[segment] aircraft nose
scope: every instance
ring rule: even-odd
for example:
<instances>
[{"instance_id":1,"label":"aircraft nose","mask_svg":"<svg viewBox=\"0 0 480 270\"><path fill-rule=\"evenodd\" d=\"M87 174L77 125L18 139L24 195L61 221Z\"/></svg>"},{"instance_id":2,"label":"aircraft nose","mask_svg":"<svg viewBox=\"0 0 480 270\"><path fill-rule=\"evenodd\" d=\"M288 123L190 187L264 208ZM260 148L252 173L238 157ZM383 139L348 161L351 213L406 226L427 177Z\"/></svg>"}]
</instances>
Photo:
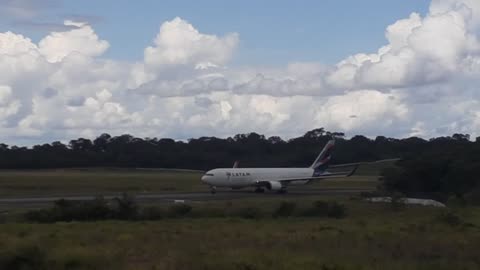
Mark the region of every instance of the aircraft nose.
<instances>
[{"instance_id":1,"label":"aircraft nose","mask_svg":"<svg viewBox=\"0 0 480 270\"><path fill-rule=\"evenodd\" d=\"M201 177L201 181L207 184L211 184L211 182L213 179L213 173L208 172L206 173Z\"/></svg>"}]
</instances>

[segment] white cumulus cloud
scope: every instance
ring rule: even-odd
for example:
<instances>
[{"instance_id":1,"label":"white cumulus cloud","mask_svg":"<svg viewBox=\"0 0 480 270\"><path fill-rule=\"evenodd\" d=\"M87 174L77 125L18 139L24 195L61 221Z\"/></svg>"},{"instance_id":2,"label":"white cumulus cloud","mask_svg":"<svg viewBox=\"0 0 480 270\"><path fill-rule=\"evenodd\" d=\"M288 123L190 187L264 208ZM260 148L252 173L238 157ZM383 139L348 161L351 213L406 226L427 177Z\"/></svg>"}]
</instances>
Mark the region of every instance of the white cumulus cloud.
<instances>
[{"instance_id":1,"label":"white cumulus cloud","mask_svg":"<svg viewBox=\"0 0 480 270\"><path fill-rule=\"evenodd\" d=\"M11 32L0 33L0 140L15 143L20 136L32 143L68 139L80 136L90 137L106 132L114 134L129 133L136 136L186 138L200 136L230 136L234 134L254 131L268 135L297 136L312 128L324 127L330 130L345 132L349 135L362 134L370 136L381 135L400 137L409 136L435 136L461 132L480 136L480 93L477 86L480 82L479 2L472 0L433 0L428 14L414 13L387 26L385 32L386 44L379 44L377 52L358 52L331 66L313 62L293 62L285 66L267 67L252 66L228 67L239 43L240 35L236 33L220 34L204 33L185 20L178 18L162 23L152 45L144 49L144 58L136 62L122 62L111 59L100 58L111 44L102 39L88 23L65 21L68 29L52 32L36 43L27 37Z\"/></svg>"},{"instance_id":2,"label":"white cumulus cloud","mask_svg":"<svg viewBox=\"0 0 480 270\"><path fill-rule=\"evenodd\" d=\"M192 65L198 68L204 68L210 66L216 66L225 64L230 58L238 43L238 34L234 33L228 34L223 37L218 37L214 35L202 34L189 23L178 17L161 25L160 31L154 41L154 46L147 47L145 50L145 60L146 64L156 67L164 65Z\"/></svg>"},{"instance_id":3,"label":"white cumulus cloud","mask_svg":"<svg viewBox=\"0 0 480 270\"><path fill-rule=\"evenodd\" d=\"M104 40L100 40L92 28L87 23L75 22L67 20L63 23L67 26L77 27L69 31L61 32L54 32L42 39L39 43L39 52L46 57L49 62L59 62L65 57L72 53L78 53L83 55L92 57L102 55L109 47L109 43Z\"/></svg>"},{"instance_id":4,"label":"white cumulus cloud","mask_svg":"<svg viewBox=\"0 0 480 270\"><path fill-rule=\"evenodd\" d=\"M429 84L448 79L461 69L467 56L478 58L480 46L475 32L469 32L467 26L468 20L460 10L451 10L450 11L438 14L429 14L424 18L420 18L419 14L414 13L407 19L398 21L387 28L386 34L389 44L379 49L378 53L369 55L365 54L359 54L342 61L328 78L333 87L345 87L353 89L358 89L366 87L377 88L393 88Z\"/></svg>"}]
</instances>

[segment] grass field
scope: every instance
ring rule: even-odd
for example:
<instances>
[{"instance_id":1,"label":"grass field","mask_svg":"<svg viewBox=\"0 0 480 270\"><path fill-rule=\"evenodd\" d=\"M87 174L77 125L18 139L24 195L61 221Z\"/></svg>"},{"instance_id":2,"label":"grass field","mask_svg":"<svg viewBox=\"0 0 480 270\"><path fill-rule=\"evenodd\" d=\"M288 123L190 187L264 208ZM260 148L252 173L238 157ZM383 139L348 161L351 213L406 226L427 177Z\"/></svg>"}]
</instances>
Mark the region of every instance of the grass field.
<instances>
[{"instance_id":1,"label":"grass field","mask_svg":"<svg viewBox=\"0 0 480 270\"><path fill-rule=\"evenodd\" d=\"M65 169L61 170L0 170L0 197L6 198L10 197L33 196L80 195L101 195L116 194L124 192L133 193L154 193L177 192L207 192L210 188L200 182L201 173L187 172L176 172L127 169ZM378 176L358 175L350 178L320 181L312 184L309 188L315 189L328 188L375 188Z\"/></svg>"},{"instance_id":2,"label":"grass field","mask_svg":"<svg viewBox=\"0 0 480 270\"><path fill-rule=\"evenodd\" d=\"M46 224L27 223L22 209L0 213L0 269L18 270L33 269L117 269L121 270L148 269L237 269L247 270L268 269L319 269L323 270L392 269L425 269L429 270L480 269L480 208L471 206L443 208L419 207L393 208L393 204L373 204L365 202L358 196L330 196L285 197L279 196L251 197L232 200L190 202L193 210L181 218L166 215L158 221L128 221L62 222ZM208 187L201 184L199 173L110 169L71 169L67 170L0 171L0 197L68 195L72 194L149 193L208 191ZM374 189L378 182L379 165L360 169L357 175L349 178L321 181L306 187L311 189L340 188L348 189L357 188ZM345 206L346 216L339 219L318 216L310 217L300 214L317 200L335 201ZM274 218L272 214L284 200L295 204L296 213L291 216ZM142 205L168 209L172 205L165 203L157 205ZM257 210L256 215L244 214L244 209Z\"/></svg>"},{"instance_id":3,"label":"grass field","mask_svg":"<svg viewBox=\"0 0 480 270\"><path fill-rule=\"evenodd\" d=\"M225 218L191 218L169 219L152 222L131 222L109 221L100 222L41 224L9 223L0 225L0 266L14 266L21 261L24 266L30 264L37 267L20 269L403 269L480 269L478 253L480 246L480 213L478 208L452 209L461 222L451 223L439 219L444 209L411 207L395 213L386 205L370 204L345 198L335 198L347 206L348 214L344 219L290 217L286 218L272 218L267 215L259 219ZM280 201L258 199L250 199L242 201L193 204L194 209L205 207L242 207L246 205L255 205L267 212ZM297 203L309 204L312 199L298 199Z\"/></svg>"},{"instance_id":4,"label":"grass field","mask_svg":"<svg viewBox=\"0 0 480 270\"><path fill-rule=\"evenodd\" d=\"M12 170L0 171L0 196L4 197L27 196L45 196L81 194L107 194L123 192L135 193L158 192L174 192L207 191L208 187L203 185L200 181L201 173L187 173L117 169L66 169L64 170Z\"/></svg>"}]
</instances>

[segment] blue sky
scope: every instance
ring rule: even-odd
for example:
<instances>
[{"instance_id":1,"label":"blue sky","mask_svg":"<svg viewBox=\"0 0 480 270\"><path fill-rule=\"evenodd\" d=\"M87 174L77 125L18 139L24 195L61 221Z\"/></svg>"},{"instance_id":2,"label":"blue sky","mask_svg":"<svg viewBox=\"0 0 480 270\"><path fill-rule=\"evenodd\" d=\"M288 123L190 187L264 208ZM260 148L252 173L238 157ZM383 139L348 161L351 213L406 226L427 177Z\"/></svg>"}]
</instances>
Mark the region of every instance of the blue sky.
<instances>
[{"instance_id":1,"label":"blue sky","mask_svg":"<svg viewBox=\"0 0 480 270\"><path fill-rule=\"evenodd\" d=\"M419 0L231 1L209 0L198 1L56 0L0 0L0 142L29 144L82 137L93 138L103 133L117 135L126 133L141 137L166 137L181 139L203 136L226 137L241 133L254 132L291 138L318 127L351 135L402 137L417 136L428 138L468 132L473 137L480 135L480 94L477 90L480 78L480 0Z\"/></svg>"},{"instance_id":2,"label":"blue sky","mask_svg":"<svg viewBox=\"0 0 480 270\"><path fill-rule=\"evenodd\" d=\"M184 0L160 1L149 0L139 1L117 0L105 0L101 1L87 0L78 1L68 0L63 2L55 1L34 21L61 23L64 18L80 16L90 20L99 36L110 42L111 46L104 56L121 60L141 60L143 56L143 49L150 44L158 31L160 24L177 16L188 21L203 33L222 35L231 32L239 32L241 41L231 65L271 65L284 64L294 61L317 61L331 65L349 55L359 52L374 52L386 42L384 36L385 27L399 19L407 17L412 12L427 13L429 1L421 0L367 0L363 1L349 0L328 0L318 1L310 0L290 1L280 0L250 1L226 1L218 0L188 1ZM38 40L49 32L16 24L13 28ZM12 28L12 21L3 21L1 26L3 30Z\"/></svg>"}]
</instances>

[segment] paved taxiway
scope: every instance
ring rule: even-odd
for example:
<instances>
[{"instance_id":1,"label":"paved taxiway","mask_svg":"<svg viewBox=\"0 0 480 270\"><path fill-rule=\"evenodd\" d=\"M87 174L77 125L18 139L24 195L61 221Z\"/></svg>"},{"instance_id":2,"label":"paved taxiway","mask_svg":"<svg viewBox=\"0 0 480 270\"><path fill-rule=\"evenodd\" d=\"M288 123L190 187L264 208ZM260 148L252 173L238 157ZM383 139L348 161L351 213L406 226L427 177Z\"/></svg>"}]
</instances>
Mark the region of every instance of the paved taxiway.
<instances>
[{"instance_id":1,"label":"paved taxiway","mask_svg":"<svg viewBox=\"0 0 480 270\"><path fill-rule=\"evenodd\" d=\"M266 192L264 193L255 193L252 191L247 190L243 191L224 191L220 190L215 195L207 192L177 193L134 194L137 201L142 202L159 203L172 202L178 200L183 200L187 202L218 200L229 200L256 197L272 198L285 197L312 196L350 195L354 195L364 191L369 191L369 189L320 189L310 190L307 189L303 190L289 190L288 193L282 194ZM81 201L84 200L91 200L95 198L95 195L69 196L56 196L34 197L2 198L0 200L0 209L19 208L24 208L39 207L51 205L55 201L61 199ZM120 194L116 195L105 195L104 198L108 200L121 196Z\"/></svg>"}]
</instances>

